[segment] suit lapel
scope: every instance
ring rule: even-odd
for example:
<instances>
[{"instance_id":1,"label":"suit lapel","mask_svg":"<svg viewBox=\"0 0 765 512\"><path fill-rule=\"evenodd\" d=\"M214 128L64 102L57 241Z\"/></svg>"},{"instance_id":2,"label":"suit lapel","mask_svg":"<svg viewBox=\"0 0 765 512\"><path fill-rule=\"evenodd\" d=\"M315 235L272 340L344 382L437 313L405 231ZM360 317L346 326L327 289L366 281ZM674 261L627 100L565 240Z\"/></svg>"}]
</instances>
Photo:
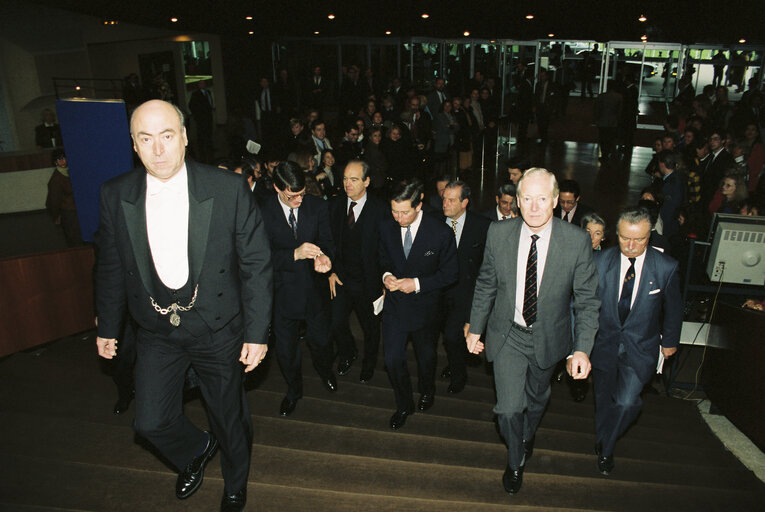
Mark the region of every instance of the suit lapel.
<instances>
[{"instance_id":1,"label":"suit lapel","mask_svg":"<svg viewBox=\"0 0 765 512\"><path fill-rule=\"evenodd\" d=\"M502 266L507 266L506 270L509 280L507 290L509 303L515 307L516 289L518 276L517 275L517 260L519 256L518 250L520 233L523 220L519 217L515 219L503 221L503 222L512 223L512 229L510 230L506 245L509 248L504 258L502 254L499 255L504 261Z\"/></svg>"},{"instance_id":2,"label":"suit lapel","mask_svg":"<svg viewBox=\"0 0 765 512\"><path fill-rule=\"evenodd\" d=\"M604 301L607 309L620 324L618 309L620 282L623 278L621 274L621 252L617 249L612 251L606 264L606 269L605 283L614 283L608 285L605 292L606 296Z\"/></svg>"},{"instance_id":3,"label":"suit lapel","mask_svg":"<svg viewBox=\"0 0 765 512\"><path fill-rule=\"evenodd\" d=\"M153 296L155 295L153 287L152 270L153 262L148 241L146 222L146 182L145 173L136 173L136 182L125 198L121 202L123 213L126 223L128 233L139 273L143 284L147 291Z\"/></svg>"},{"instance_id":4,"label":"suit lapel","mask_svg":"<svg viewBox=\"0 0 765 512\"><path fill-rule=\"evenodd\" d=\"M188 245L189 265L191 282L196 285L205 258L214 201L207 190L199 181L199 177L196 172L193 164L187 163L189 194L189 228Z\"/></svg>"},{"instance_id":5,"label":"suit lapel","mask_svg":"<svg viewBox=\"0 0 765 512\"><path fill-rule=\"evenodd\" d=\"M555 280L554 276L560 267L559 263L563 257L563 244L560 239L564 235L558 232L560 227L553 217L550 233L550 240L548 246L547 255L538 294L539 299L545 295Z\"/></svg>"},{"instance_id":6,"label":"suit lapel","mask_svg":"<svg viewBox=\"0 0 765 512\"><path fill-rule=\"evenodd\" d=\"M650 291L651 287L649 284L656 281L655 262L654 255L651 248L647 247L642 269L636 297L634 303L630 309L630 313L640 307Z\"/></svg>"}]
</instances>

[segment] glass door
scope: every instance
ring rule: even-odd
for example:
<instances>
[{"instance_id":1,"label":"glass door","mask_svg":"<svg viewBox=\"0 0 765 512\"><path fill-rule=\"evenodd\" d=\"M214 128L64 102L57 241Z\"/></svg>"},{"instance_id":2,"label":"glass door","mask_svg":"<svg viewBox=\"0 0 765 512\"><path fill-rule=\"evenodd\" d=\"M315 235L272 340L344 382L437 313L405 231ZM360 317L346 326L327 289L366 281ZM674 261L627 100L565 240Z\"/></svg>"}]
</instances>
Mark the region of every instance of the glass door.
<instances>
[{"instance_id":1,"label":"glass door","mask_svg":"<svg viewBox=\"0 0 765 512\"><path fill-rule=\"evenodd\" d=\"M606 61L604 65L605 76L614 79L628 73L632 75L638 85L641 99L671 101L675 96L679 79L682 73L684 57L680 44L662 43L612 42L607 44ZM605 81L600 89L605 91Z\"/></svg>"}]
</instances>

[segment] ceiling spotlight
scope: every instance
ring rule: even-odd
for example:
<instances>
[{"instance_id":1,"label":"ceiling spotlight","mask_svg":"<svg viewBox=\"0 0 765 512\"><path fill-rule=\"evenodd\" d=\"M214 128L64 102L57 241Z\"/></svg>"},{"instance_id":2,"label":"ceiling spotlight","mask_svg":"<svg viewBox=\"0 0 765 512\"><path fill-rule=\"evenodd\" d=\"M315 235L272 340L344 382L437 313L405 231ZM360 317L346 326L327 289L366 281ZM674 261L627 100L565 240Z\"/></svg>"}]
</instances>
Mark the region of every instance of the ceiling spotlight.
<instances>
[{"instance_id":1,"label":"ceiling spotlight","mask_svg":"<svg viewBox=\"0 0 765 512\"><path fill-rule=\"evenodd\" d=\"M644 14L641 14L639 18L638 19L639 22L646 22L647 20L647 19Z\"/></svg>"},{"instance_id":2,"label":"ceiling spotlight","mask_svg":"<svg viewBox=\"0 0 765 512\"><path fill-rule=\"evenodd\" d=\"M548 33L548 37L551 38L552 38L556 35L553 33Z\"/></svg>"},{"instance_id":3,"label":"ceiling spotlight","mask_svg":"<svg viewBox=\"0 0 765 512\"><path fill-rule=\"evenodd\" d=\"M254 33L254 31L248 31L249 36L250 35L253 35Z\"/></svg>"},{"instance_id":4,"label":"ceiling spotlight","mask_svg":"<svg viewBox=\"0 0 765 512\"><path fill-rule=\"evenodd\" d=\"M746 39L742 38L737 41L741 44L742 44L746 43Z\"/></svg>"},{"instance_id":5,"label":"ceiling spotlight","mask_svg":"<svg viewBox=\"0 0 765 512\"><path fill-rule=\"evenodd\" d=\"M493 44L497 42L494 40L490 40L490 44L491 43Z\"/></svg>"},{"instance_id":6,"label":"ceiling spotlight","mask_svg":"<svg viewBox=\"0 0 765 512\"><path fill-rule=\"evenodd\" d=\"M463 36L467 37L470 36L470 32L468 31L464 31L463 34Z\"/></svg>"},{"instance_id":7,"label":"ceiling spotlight","mask_svg":"<svg viewBox=\"0 0 765 512\"><path fill-rule=\"evenodd\" d=\"M421 16L421 18L426 19L428 19L430 15L427 13L422 13Z\"/></svg>"},{"instance_id":8,"label":"ceiling spotlight","mask_svg":"<svg viewBox=\"0 0 765 512\"><path fill-rule=\"evenodd\" d=\"M314 31L314 35L319 35L320 32L318 31Z\"/></svg>"},{"instance_id":9,"label":"ceiling spotlight","mask_svg":"<svg viewBox=\"0 0 765 512\"><path fill-rule=\"evenodd\" d=\"M178 18L177 17L173 17L169 20L174 23L178 22Z\"/></svg>"},{"instance_id":10,"label":"ceiling spotlight","mask_svg":"<svg viewBox=\"0 0 765 512\"><path fill-rule=\"evenodd\" d=\"M391 31L390 30L386 30L385 33L387 35L391 35Z\"/></svg>"},{"instance_id":11,"label":"ceiling spotlight","mask_svg":"<svg viewBox=\"0 0 765 512\"><path fill-rule=\"evenodd\" d=\"M327 19L333 20L335 19L335 15L330 13L327 17L329 18Z\"/></svg>"},{"instance_id":12,"label":"ceiling spotlight","mask_svg":"<svg viewBox=\"0 0 765 512\"><path fill-rule=\"evenodd\" d=\"M529 14L524 17L528 20L530 20L534 19L534 15L533 14Z\"/></svg>"},{"instance_id":13,"label":"ceiling spotlight","mask_svg":"<svg viewBox=\"0 0 765 512\"><path fill-rule=\"evenodd\" d=\"M641 38L642 41L645 42L647 41L647 35L642 35Z\"/></svg>"},{"instance_id":14,"label":"ceiling spotlight","mask_svg":"<svg viewBox=\"0 0 765 512\"><path fill-rule=\"evenodd\" d=\"M246 16L245 19L249 21L253 20L253 16Z\"/></svg>"}]
</instances>

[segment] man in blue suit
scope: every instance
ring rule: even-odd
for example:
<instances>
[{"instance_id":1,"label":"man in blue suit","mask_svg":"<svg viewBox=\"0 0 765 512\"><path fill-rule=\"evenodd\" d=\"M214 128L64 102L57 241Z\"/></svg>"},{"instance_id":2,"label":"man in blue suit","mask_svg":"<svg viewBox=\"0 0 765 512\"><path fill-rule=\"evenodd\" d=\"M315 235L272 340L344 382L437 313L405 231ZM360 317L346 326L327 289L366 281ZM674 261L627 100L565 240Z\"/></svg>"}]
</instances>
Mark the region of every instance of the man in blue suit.
<instances>
[{"instance_id":1,"label":"man in blue suit","mask_svg":"<svg viewBox=\"0 0 765 512\"><path fill-rule=\"evenodd\" d=\"M602 303L599 319L599 328L591 356L596 408L595 426L597 442L598 470L607 476L614 468L613 450L617 440L637 417L641 408L640 392L655 372L660 348L665 358L676 353L682 325L683 313L677 261L648 245L652 226L649 212L643 208L633 208L622 212L617 223L619 245L599 253L594 257L599 277L598 294Z\"/></svg>"},{"instance_id":2,"label":"man in blue suit","mask_svg":"<svg viewBox=\"0 0 765 512\"><path fill-rule=\"evenodd\" d=\"M457 281L458 267L454 233L442 221L422 213L423 184L418 180L396 186L391 197L391 210L393 219L384 221L380 229L380 267L383 272L383 283L386 289L383 314L383 339L385 362L396 400L397 409L390 420L390 428L397 430L404 426L408 416L414 413L411 383L407 366L406 349L407 339L411 335L417 359L420 398L417 409L423 413L433 405L435 390L436 348L438 329L437 321L440 296L443 288Z\"/></svg>"}]
</instances>

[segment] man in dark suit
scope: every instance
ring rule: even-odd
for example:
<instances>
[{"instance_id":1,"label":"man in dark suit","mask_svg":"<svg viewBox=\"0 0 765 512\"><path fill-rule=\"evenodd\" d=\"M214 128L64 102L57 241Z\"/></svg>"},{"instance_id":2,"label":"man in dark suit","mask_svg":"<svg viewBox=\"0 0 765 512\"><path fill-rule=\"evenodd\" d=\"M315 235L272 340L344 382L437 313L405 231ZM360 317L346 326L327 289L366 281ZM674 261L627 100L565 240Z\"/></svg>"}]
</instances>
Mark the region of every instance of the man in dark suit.
<instances>
[{"instance_id":1,"label":"man in dark suit","mask_svg":"<svg viewBox=\"0 0 765 512\"><path fill-rule=\"evenodd\" d=\"M427 97L427 107L433 120L439 112L444 101L445 101L451 98L447 93L445 87L445 80L442 78L436 78L434 85L434 89Z\"/></svg>"},{"instance_id":2,"label":"man in dark suit","mask_svg":"<svg viewBox=\"0 0 765 512\"><path fill-rule=\"evenodd\" d=\"M322 71L320 66L314 66L311 77L309 77L304 86L304 96L306 100L306 106L310 108L315 108L322 112L327 98L331 90L331 85L322 75Z\"/></svg>"},{"instance_id":3,"label":"man in dark suit","mask_svg":"<svg viewBox=\"0 0 765 512\"><path fill-rule=\"evenodd\" d=\"M661 205L659 213L663 226L663 230L662 234L666 239L670 239L679 231L680 225L677 216L682 205L685 204L686 192L686 181L677 173L678 162L681 157L676 151L663 150L657 154L658 167L662 176L661 189L664 199Z\"/></svg>"},{"instance_id":4,"label":"man in dark suit","mask_svg":"<svg viewBox=\"0 0 765 512\"><path fill-rule=\"evenodd\" d=\"M565 179L560 181L559 188L559 197L558 204L553 212L554 216L570 223L578 227L581 227L581 219L587 214L593 212L593 209L584 204L580 203L581 193L579 184L575 180L569 179Z\"/></svg>"},{"instance_id":5,"label":"man in dark suit","mask_svg":"<svg viewBox=\"0 0 765 512\"><path fill-rule=\"evenodd\" d=\"M506 492L514 494L520 490L525 463L532 455L535 433L550 395L550 380L557 362L568 355L568 372L576 379L585 379L590 371L589 355L598 325L597 277L593 263L590 236L583 230L553 217L553 211L558 199L558 188L554 175L545 169L531 168L519 180L518 197L522 217L493 223L489 229L483 263L476 283L468 333L466 340L470 352L479 353L485 348L479 337L485 332L486 359L493 362L497 400L494 411L497 415L500 431L508 446L508 464L502 479ZM572 341L571 311L572 302L575 315Z\"/></svg>"},{"instance_id":6,"label":"man in dark suit","mask_svg":"<svg viewBox=\"0 0 765 512\"><path fill-rule=\"evenodd\" d=\"M495 197L496 207L484 212L484 216L488 218L492 221L500 221L509 219L517 216L516 189L514 185L510 184L505 184L498 187Z\"/></svg>"},{"instance_id":7,"label":"man in dark suit","mask_svg":"<svg viewBox=\"0 0 765 512\"><path fill-rule=\"evenodd\" d=\"M703 212L707 212L708 206L719 187L725 171L730 168L736 166L735 160L731 154L725 147L728 137L726 130L719 128L713 128L710 132L707 140L710 156L710 160L701 178L701 207Z\"/></svg>"},{"instance_id":8,"label":"man in dark suit","mask_svg":"<svg viewBox=\"0 0 765 512\"><path fill-rule=\"evenodd\" d=\"M595 422L597 441L598 468L601 473L608 475L614 468L613 452L616 441L639 415L641 404L640 393L655 373L660 349L665 358L676 353L683 321L683 305L681 297L677 261L648 245L652 226L649 212L641 207L623 211L617 223L618 247L613 247L597 254L594 258L598 273L598 294L602 303L599 321L599 329L592 352L593 377L596 409Z\"/></svg>"},{"instance_id":9,"label":"man in dark suit","mask_svg":"<svg viewBox=\"0 0 765 512\"><path fill-rule=\"evenodd\" d=\"M349 324L349 317L352 310L356 312L364 335L364 348L360 382L367 382L372 378L376 364L380 338L380 324L373 311L373 303L382 293L382 284L379 263L379 248L380 224L386 216L386 204L366 191L370 184L369 167L367 163L354 159L345 167L343 179L345 194L332 199L329 204L332 233L337 249L333 272L329 276L330 293L332 298L332 332L337 344L338 362L337 373L342 376L349 372L352 362L356 359L357 351Z\"/></svg>"},{"instance_id":10,"label":"man in dark suit","mask_svg":"<svg viewBox=\"0 0 765 512\"><path fill-rule=\"evenodd\" d=\"M470 201L470 187L464 182L458 180L449 182L445 188L443 198L443 211L446 224L453 232L457 248L458 271L458 281L444 289L441 312L443 336L448 359L448 367L441 375L447 374L450 381L448 392L455 395L464 389L467 379L466 360L468 354L464 340L465 336L465 326L469 321L470 311L475 283L482 262L487 232L491 221L480 214L468 211L468 205Z\"/></svg>"},{"instance_id":11,"label":"man in dark suit","mask_svg":"<svg viewBox=\"0 0 765 512\"><path fill-rule=\"evenodd\" d=\"M259 83L259 89L256 102L259 114L259 124L260 136L263 144L269 147L275 143L278 136L279 123L278 122L281 111L279 96L273 90L267 77L261 77Z\"/></svg>"},{"instance_id":12,"label":"man in dark suit","mask_svg":"<svg viewBox=\"0 0 765 512\"><path fill-rule=\"evenodd\" d=\"M325 388L331 392L337 391L337 383L331 367L332 357L329 339L328 302L329 296L325 274L331 269L334 250L326 201L306 193L305 175L295 162L285 161L277 165L273 174L273 184L277 194L267 198L262 204L263 219L270 244L274 271L274 306L273 329L277 359L288 386L288 391L280 406L280 415L287 416L292 413L303 393L302 362L298 332L301 320L306 322L306 336L314 365Z\"/></svg>"},{"instance_id":13,"label":"man in dark suit","mask_svg":"<svg viewBox=\"0 0 765 512\"><path fill-rule=\"evenodd\" d=\"M214 104L211 93L206 89L206 80L200 80L197 84L198 89L192 93L189 103L189 108L192 114L195 124L197 140L196 152L196 156L199 161L207 163L212 162L213 156L213 132L214 122L213 118Z\"/></svg>"},{"instance_id":14,"label":"man in dark suit","mask_svg":"<svg viewBox=\"0 0 765 512\"><path fill-rule=\"evenodd\" d=\"M437 320L439 301L442 289L456 281L458 276L458 266L453 232L436 218L422 214L423 185L418 179L409 183L402 183L395 187L391 197L391 208L393 219L382 223L380 237L380 263L386 290L383 313L383 338L385 362L396 400L397 409L390 419L390 428L397 430L404 426L407 417L414 413L411 383L407 366L406 346L408 337L411 335L417 359L420 398L417 409L423 413L434 404L436 366Z\"/></svg>"},{"instance_id":15,"label":"man in dark suit","mask_svg":"<svg viewBox=\"0 0 765 512\"><path fill-rule=\"evenodd\" d=\"M98 352L103 358L114 358L126 305L138 326L135 377L136 405L135 429L180 471L175 490L179 499L188 498L201 484L205 465L220 446L223 453L221 464L225 483L222 510L242 510L245 505L251 441L250 418L243 392L241 361L249 372L263 360L267 350L266 335L271 312L271 265L265 232L256 203L240 176L184 160L187 141L182 112L165 101L154 100L137 107L130 122L134 148L146 168L128 172L104 184L101 193L101 218L97 241L99 255L96 273L96 302L98 314ZM190 364L198 374L209 413L212 432L204 432L192 424L182 413L183 378Z\"/></svg>"}]
</instances>

